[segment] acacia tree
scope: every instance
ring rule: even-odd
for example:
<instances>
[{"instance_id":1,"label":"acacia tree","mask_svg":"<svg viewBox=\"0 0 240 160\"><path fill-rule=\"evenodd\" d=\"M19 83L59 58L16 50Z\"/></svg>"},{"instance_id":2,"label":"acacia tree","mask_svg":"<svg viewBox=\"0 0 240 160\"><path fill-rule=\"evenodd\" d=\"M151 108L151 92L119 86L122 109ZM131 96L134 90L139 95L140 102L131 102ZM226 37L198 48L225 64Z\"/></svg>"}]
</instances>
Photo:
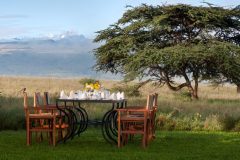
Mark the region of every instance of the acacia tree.
<instances>
[{"instance_id":1,"label":"acacia tree","mask_svg":"<svg viewBox=\"0 0 240 160\"><path fill-rule=\"evenodd\" d=\"M236 68L229 63L225 66L225 60L233 58L239 59L239 48L235 40L239 36L240 12L238 9L226 9L219 7L195 7L186 5L152 6L144 5L127 10L117 23L109 26L108 28L98 32L95 42L103 42L103 44L95 50L96 64L95 69L115 73L120 73L124 75L125 79L132 80L139 78L140 80L155 81L161 84L166 84L172 90L177 91L185 87L187 87L193 98L198 98L198 83L203 80L215 79L224 76L231 79L229 75L234 73L227 74L229 64L238 73L240 73L240 67ZM233 64L239 66L239 60L235 60ZM175 80L180 78L184 81L181 83ZM231 31L234 33L229 33Z\"/></svg>"},{"instance_id":2,"label":"acacia tree","mask_svg":"<svg viewBox=\"0 0 240 160\"><path fill-rule=\"evenodd\" d=\"M235 84L237 87L237 92L240 93L240 80L239 63L239 58L237 54L230 53L227 57L225 55L225 60L222 64L218 66L218 69L221 74L217 74L219 75L213 79L213 82L218 84L227 82ZM217 27L216 31L215 36L217 39L222 40L233 43L234 44L238 46L240 46L240 32L239 34L240 26L239 15L240 9L240 5L231 10L238 14L236 14L231 16L229 15L234 21L230 21L226 19L224 19L223 23Z\"/></svg>"}]
</instances>

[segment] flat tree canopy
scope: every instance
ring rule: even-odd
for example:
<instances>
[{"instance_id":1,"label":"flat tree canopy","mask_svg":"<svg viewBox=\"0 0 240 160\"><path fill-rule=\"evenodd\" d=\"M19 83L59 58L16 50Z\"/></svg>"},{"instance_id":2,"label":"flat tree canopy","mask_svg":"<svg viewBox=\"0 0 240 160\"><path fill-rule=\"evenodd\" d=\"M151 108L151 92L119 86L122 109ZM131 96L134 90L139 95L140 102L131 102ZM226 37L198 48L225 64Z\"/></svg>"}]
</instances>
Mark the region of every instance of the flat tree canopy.
<instances>
[{"instance_id":1,"label":"flat tree canopy","mask_svg":"<svg viewBox=\"0 0 240 160\"><path fill-rule=\"evenodd\" d=\"M205 80L212 80L220 82L230 82L240 86L240 11L239 7L232 9L228 9L220 7L199 7L181 4L177 5L160 6L142 5L138 7L132 7L125 12L118 22L110 26L106 29L97 32L98 34L94 42L102 42L102 45L95 50L96 64L95 69L115 73L120 73L124 75L125 79L130 80L140 79L141 80L154 81L160 84L166 84L172 90L176 91L186 87L194 98L198 98L198 82ZM184 80L182 83L175 81L180 78Z\"/></svg>"}]
</instances>

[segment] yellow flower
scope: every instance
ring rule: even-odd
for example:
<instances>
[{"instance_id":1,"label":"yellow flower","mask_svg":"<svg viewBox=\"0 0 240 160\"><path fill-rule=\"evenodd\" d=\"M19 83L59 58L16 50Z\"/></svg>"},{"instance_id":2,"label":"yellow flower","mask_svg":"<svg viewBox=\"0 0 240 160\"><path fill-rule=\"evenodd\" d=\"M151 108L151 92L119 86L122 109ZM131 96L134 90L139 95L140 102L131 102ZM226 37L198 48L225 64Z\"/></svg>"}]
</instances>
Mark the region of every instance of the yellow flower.
<instances>
[{"instance_id":1,"label":"yellow flower","mask_svg":"<svg viewBox=\"0 0 240 160\"><path fill-rule=\"evenodd\" d=\"M88 90L93 90L94 88L94 86L91 82L90 84L86 83L85 85L85 89Z\"/></svg>"},{"instance_id":2,"label":"yellow flower","mask_svg":"<svg viewBox=\"0 0 240 160\"><path fill-rule=\"evenodd\" d=\"M97 80L94 84L94 89L99 90L101 86Z\"/></svg>"}]
</instances>

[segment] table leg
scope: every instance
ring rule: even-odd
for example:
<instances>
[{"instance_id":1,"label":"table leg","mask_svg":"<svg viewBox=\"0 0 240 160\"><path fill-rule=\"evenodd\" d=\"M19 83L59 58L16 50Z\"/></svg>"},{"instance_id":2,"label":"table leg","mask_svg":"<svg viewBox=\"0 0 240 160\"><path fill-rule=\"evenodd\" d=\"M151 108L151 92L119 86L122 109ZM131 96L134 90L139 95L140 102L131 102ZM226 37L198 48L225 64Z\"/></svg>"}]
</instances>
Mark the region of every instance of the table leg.
<instances>
[{"instance_id":1,"label":"table leg","mask_svg":"<svg viewBox=\"0 0 240 160\"><path fill-rule=\"evenodd\" d=\"M63 114L64 116L64 117L62 121L62 123L66 123L66 119L67 117L67 122L69 126L69 129L68 127L67 132L65 136L61 139L59 139L57 143L65 142L67 140L68 136L70 133L70 120L71 122L70 118L71 119L69 114L66 110L66 103L64 103L64 108L63 110L60 106L59 108L58 101L56 101L56 106L60 113L60 117L61 119Z\"/></svg>"},{"instance_id":2,"label":"table leg","mask_svg":"<svg viewBox=\"0 0 240 160\"><path fill-rule=\"evenodd\" d=\"M79 101L77 108L76 106L76 110L77 109L80 116L79 127L77 132L75 133L78 134L79 137L80 133L84 132L87 128L88 124L88 115L85 109L81 107L81 105Z\"/></svg>"},{"instance_id":3,"label":"table leg","mask_svg":"<svg viewBox=\"0 0 240 160\"><path fill-rule=\"evenodd\" d=\"M115 103L113 103L113 107L104 115L103 120L102 128L102 132L104 139L110 143L118 144L117 143L117 134L118 136L117 131L117 111L115 111ZM121 107L119 103L116 103L116 108L123 107L123 105L121 102Z\"/></svg>"}]
</instances>

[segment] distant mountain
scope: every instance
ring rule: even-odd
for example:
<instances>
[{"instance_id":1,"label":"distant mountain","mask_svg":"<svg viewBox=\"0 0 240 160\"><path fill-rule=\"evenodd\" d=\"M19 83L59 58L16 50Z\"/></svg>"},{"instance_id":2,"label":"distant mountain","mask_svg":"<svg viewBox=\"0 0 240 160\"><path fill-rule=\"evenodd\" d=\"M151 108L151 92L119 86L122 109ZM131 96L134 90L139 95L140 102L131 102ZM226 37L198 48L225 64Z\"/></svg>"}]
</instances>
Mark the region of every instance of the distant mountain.
<instances>
[{"instance_id":1,"label":"distant mountain","mask_svg":"<svg viewBox=\"0 0 240 160\"><path fill-rule=\"evenodd\" d=\"M10 40L4 40L0 41L0 75L15 75L48 76L59 76L61 77L82 76L106 78L113 78L111 74L105 74L97 73L91 69L95 62L92 50L99 45L93 43L91 39L86 38L82 35L71 34L67 34L63 34L56 36L36 38L17 38Z\"/></svg>"},{"instance_id":2,"label":"distant mountain","mask_svg":"<svg viewBox=\"0 0 240 160\"><path fill-rule=\"evenodd\" d=\"M21 52L30 53L39 53L60 54L86 54L91 51L98 46L98 45L92 42L92 39L85 38L83 35L79 35L73 34L67 32L67 33L59 35L49 37L31 38L15 38L11 40L5 40L0 41L0 54L7 54L12 53L10 54L17 52L17 53Z\"/></svg>"},{"instance_id":3,"label":"distant mountain","mask_svg":"<svg viewBox=\"0 0 240 160\"><path fill-rule=\"evenodd\" d=\"M47 53L42 54L20 53L15 53L13 54L4 54L0 55L0 74L3 75L21 75L44 76L93 76L96 74L91 68L94 64L93 56L88 54L45 54Z\"/></svg>"}]
</instances>

